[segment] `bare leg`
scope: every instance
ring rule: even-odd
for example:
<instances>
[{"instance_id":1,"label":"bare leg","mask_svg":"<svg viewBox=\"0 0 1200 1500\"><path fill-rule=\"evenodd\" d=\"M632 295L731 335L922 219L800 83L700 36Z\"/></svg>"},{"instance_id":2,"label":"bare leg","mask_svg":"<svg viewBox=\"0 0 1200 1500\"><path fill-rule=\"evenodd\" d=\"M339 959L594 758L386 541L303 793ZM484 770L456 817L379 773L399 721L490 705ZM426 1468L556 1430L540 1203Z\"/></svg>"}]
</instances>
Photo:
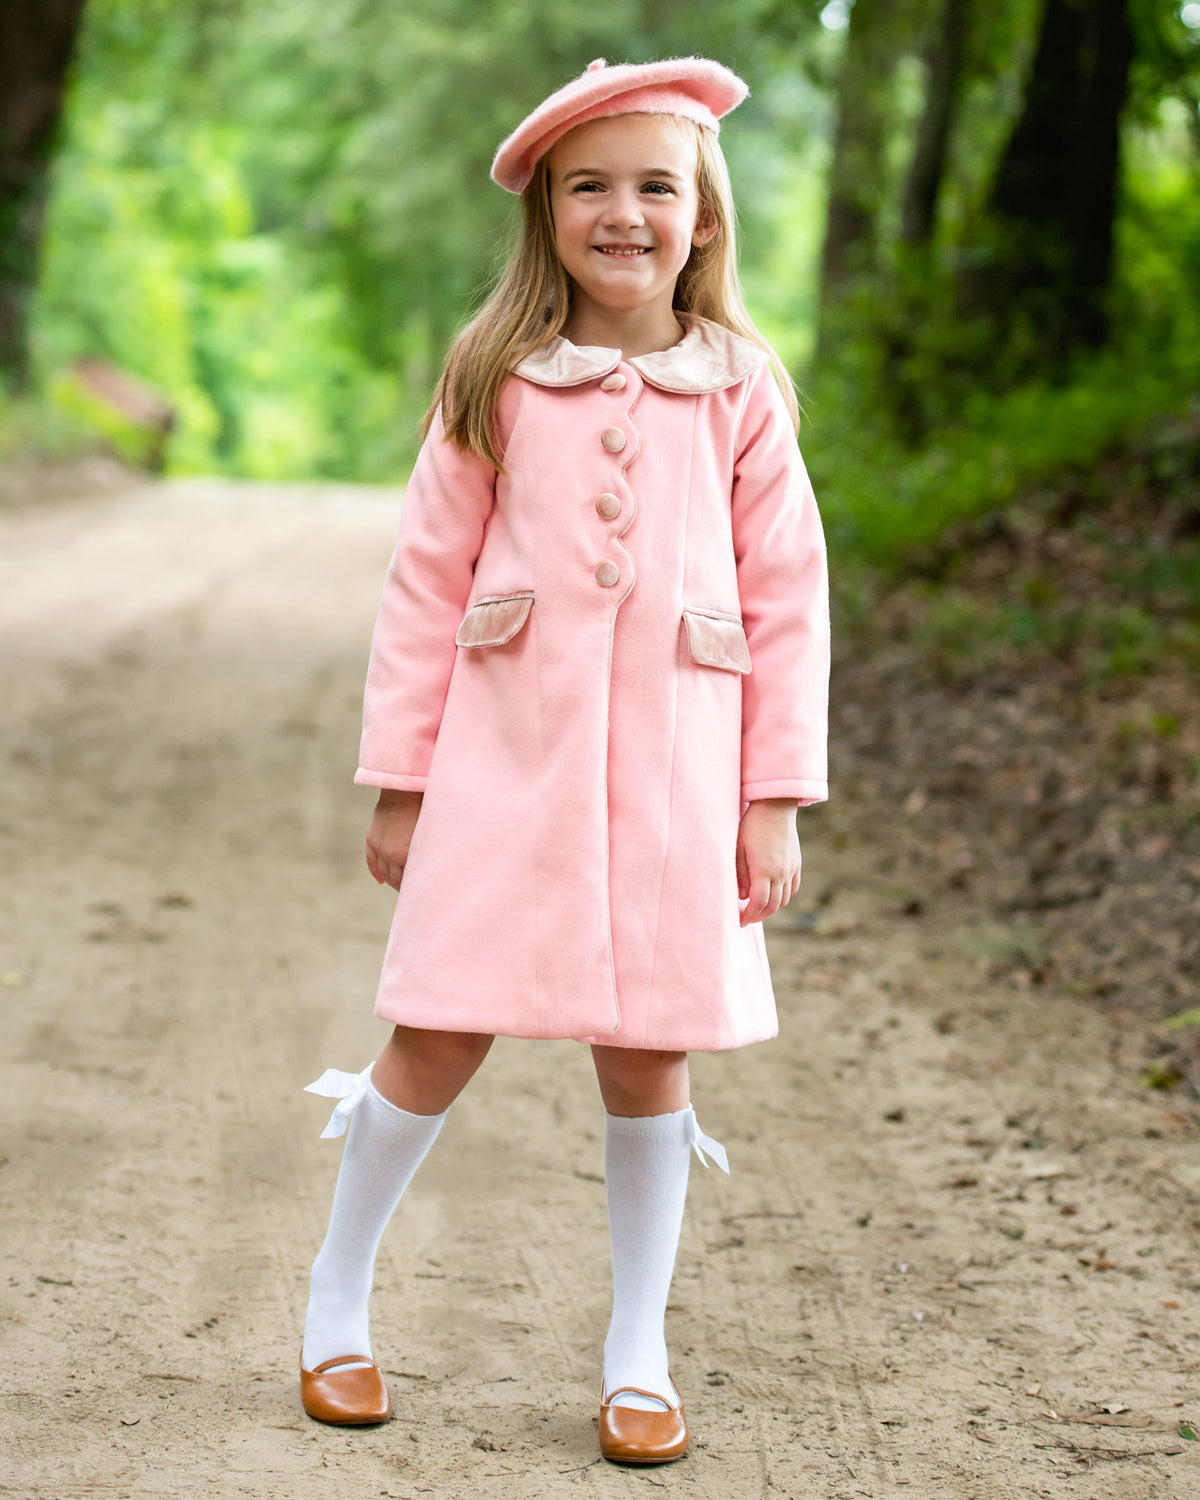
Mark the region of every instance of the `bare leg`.
<instances>
[{"instance_id":1,"label":"bare leg","mask_svg":"<svg viewBox=\"0 0 1200 1500\"><path fill-rule=\"evenodd\" d=\"M690 1085L687 1053L655 1051L594 1045L592 1051L598 1082L605 1107L609 1114L630 1117L655 1115L681 1110L688 1105Z\"/></svg>"},{"instance_id":2,"label":"bare leg","mask_svg":"<svg viewBox=\"0 0 1200 1500\"><path fill-rule=\"evenodd\" d=\"M443 1032L396 1026L372 1070L372 1082L381 1095L392 1104L413 1114L430 1115L443 1113L454 1101L486 1057L495 1037L488 1035L459 1032Z\"/></svg>"}]
</instances>

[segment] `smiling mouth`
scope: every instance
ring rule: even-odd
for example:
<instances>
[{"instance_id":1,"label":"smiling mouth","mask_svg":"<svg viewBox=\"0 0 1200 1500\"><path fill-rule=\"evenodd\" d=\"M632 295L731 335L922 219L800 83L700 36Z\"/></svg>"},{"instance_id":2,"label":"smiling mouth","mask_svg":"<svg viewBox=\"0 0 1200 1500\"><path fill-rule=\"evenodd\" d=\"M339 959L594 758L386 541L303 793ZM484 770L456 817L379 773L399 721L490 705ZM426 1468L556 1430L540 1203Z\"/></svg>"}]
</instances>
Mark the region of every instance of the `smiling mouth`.
<instances>
[{"instance_id":1,"label":"smiling mouth","mask_svg":"<svg viewBox=\"0 0 1200 1500\"><path fill-rule=\"evenodd\" d=\"M599 246L595 247L600 253L613 257L625 257L630 258L647 253L650 247L643 247L631 249L620 249Z\"/></svg>"}]
</instances>

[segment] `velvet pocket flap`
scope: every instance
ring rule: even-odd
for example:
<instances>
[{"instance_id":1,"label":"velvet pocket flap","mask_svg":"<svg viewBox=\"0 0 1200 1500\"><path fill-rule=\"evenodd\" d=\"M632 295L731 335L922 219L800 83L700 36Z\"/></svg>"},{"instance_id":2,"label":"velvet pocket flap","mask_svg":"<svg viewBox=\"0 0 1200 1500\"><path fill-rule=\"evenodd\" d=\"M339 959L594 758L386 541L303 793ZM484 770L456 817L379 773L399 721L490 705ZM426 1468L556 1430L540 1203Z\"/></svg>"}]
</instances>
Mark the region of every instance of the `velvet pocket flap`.
<instances>
[{"instance_id":1,"label":"velvet pocket flap","mask_svg":"<svg viewBox=\"0 0 1200 1500\"><path fill-rule=\"evenodd\" d=\"M752 670L749 650L741 620L733 615L685 608L683 613L690 655L695 662L741 673L748 673Z\"/></svg>"},{"instance_id":2,"label":"velvet pocket flap","mask_svg":"<svg viewBox=\"0 0 1200 1500\"><path fill-rule=\"evenodd\" d=\"M484 598L477 601L467 613L457 630L455 639L458 646L473 647L494 646L504 644L515 636L527 620L534 598L533 592Z\"/></svg>"}]
</instances>

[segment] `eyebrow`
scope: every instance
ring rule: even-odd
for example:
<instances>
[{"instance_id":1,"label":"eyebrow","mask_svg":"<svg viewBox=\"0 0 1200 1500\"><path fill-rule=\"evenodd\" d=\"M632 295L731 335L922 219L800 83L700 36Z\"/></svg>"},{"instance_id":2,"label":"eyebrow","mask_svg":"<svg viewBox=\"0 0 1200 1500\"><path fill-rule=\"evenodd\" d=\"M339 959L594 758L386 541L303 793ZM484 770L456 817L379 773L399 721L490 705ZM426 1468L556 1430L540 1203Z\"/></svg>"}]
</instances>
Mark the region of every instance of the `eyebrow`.
<instances>
[{"instance_id":1,"label":"eyebrow","mask_svg":"<svg viewBox=\"0 0 1200 1500\"><path fill-rule=\"evenodd\" d=\"M671 178L676 181L683 181L682 177L671 169L660 167L649 167L641 169L634 175L643 176L654 176ZM566 182L577 176L602 176L607 175L605 169L594 167L582 167L565 174L562 180Z\"/></svg>"}]
</instances>

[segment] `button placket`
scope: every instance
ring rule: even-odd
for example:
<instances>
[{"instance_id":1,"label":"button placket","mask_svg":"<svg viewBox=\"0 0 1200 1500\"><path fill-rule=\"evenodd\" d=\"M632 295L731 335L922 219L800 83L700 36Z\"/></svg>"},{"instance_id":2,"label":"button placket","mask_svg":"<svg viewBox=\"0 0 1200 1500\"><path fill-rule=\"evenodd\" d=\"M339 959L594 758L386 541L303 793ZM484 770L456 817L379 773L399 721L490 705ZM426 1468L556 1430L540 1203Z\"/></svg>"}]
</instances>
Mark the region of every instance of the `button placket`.
<instances>
[{"instance_id":1,"label":"button placket","mask_svg":"<svg viewBox=\"0 0 1200 1500\"><path fill-rule=\"evenodd\" d=\"M600 432L600 441L607 453L617 456L628 446L629 436L621 426L612 423ZM616 520L622 514L623 506L621 497L612 491L605 491L596 497L594 504L597 513L604 521ZM604 558L594 566L594 575L600 587L609 588L615 586L621 579L621 569L617 562ZM608 393L618 393L626 390L629 383L628 377L619 370L613 370L600 381L600 389Z\"/></svg>"}]
</instances>

